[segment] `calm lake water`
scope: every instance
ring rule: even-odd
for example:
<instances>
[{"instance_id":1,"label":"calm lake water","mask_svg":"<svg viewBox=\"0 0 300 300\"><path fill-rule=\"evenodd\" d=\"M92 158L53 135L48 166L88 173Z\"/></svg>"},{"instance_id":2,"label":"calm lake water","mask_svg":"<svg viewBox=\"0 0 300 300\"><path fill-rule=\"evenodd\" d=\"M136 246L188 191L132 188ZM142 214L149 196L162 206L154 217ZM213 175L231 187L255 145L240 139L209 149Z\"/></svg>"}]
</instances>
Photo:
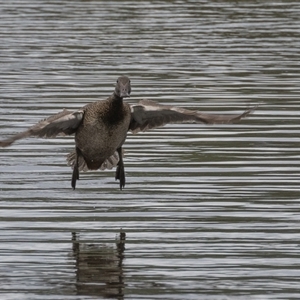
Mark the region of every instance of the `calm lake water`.
<instances>
[{"instance_id":1,"label":"calm lake water","mask_svg":"<svg viewBox=\"0 0 300 300\"><path fill-rule=\"evenodd\" d=\"M298 1L84 1L9 0L0 2L0 54L1 74L0 138L7 137L32 125L41 119L64 108L75 109L95 100L108 97L112 93L117 77L122 74L130 76L132 83L132 97L127 101L134 103L143 98L213 113L239 113L251 106L260 105L252 116L235 125L206 126L201 124L173 125L136 135L129 134L125 147L126 188L121 192L114 178L114 170L82 174L75 191L70 188L71 170L66 164L65 156L74 148L72 136L46 140L32 138L19 141L9 148L0 149L0 299L179 299L260 299L300 299L300 202L299 198L300 130L299 122L300 66L300 5Z\"/></svg>"}]
</instances>

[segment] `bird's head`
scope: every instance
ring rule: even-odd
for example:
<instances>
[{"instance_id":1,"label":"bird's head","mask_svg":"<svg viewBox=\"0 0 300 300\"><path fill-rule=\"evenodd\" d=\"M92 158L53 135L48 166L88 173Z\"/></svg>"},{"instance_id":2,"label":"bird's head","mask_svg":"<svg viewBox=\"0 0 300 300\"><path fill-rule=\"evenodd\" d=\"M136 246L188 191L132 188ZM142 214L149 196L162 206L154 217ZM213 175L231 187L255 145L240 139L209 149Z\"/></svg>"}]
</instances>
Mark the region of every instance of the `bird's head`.
<instances>
[{"instance_id":1,"label":"bird's head","mask_svg":"<svg viewBox=\"0 0 300 300\"><path fill-rule=\"evenodd\" d=\"M115 89L115 93L117 96L121 98L130 97L131 90L130 79L126 76L120 76L117 80Z\"/></svg>"}]
</instances>

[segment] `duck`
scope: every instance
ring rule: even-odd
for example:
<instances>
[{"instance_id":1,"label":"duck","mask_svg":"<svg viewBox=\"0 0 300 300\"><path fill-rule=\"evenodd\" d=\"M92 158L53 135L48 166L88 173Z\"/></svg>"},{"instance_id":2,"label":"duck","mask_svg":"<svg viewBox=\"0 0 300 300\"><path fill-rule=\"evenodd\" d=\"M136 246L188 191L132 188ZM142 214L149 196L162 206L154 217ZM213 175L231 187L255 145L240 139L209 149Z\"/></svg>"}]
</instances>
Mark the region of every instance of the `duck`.
<instances>
[{"instance_id":1,"label":"duck","mask_svg":"<svg viewBox=\"0 0 300 300\"><path fill-rule=\"evenodd\" d=\"M123 145L127 137L128 132L136 133L146 131L169 124L180 123L189 123L220 124L237 122L246 117L253 112L255 108L249 109L240 114L209 114L176 106L164 105L148 99L141 100L136 104L129 105L124 99L130 97L131 91L131 82L128 76L120 76L117 80L112 95L105 100L100 100L90 103L75 111L64 109L60 112L42 120L28 129L22 132L0 141L0 147L8 147L18 140L30 137L49 138L65 135L74 135L75 143L75 149L67 157L68 164L73 170L71 182L71 187L75 190L80 171L113 169L112 168L116 167L115 179L119 181L119 186L121 191L125 186L125 170L123 158Z\"/></svg>"}]
</instances>

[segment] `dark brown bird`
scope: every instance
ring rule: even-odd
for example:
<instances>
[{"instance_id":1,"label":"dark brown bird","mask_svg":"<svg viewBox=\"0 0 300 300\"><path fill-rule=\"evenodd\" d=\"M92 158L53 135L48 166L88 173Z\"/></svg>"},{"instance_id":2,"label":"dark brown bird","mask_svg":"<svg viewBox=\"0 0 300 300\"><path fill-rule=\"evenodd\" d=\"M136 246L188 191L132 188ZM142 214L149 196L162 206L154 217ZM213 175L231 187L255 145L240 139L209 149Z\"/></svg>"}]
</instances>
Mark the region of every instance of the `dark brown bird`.
<instances>
[{"instance_id":1,"label":"dark brown bird","mask_svg":"<svg viewBox=\"0 0 300 300\"><path fill-rule=\"evenodd\" d=\"M250 109L241 114L235 115L228 115L206 114L178 107L162 105L150 100L143 100L134 106L123 102L123 98L130 97L131 90L130 79L124 75L118 78L115 89L112 95L105 100L93 102L74 112L65 109L62 111L41 121L27 130L0 142L0 147L7 147L17 140L28 137L33 136L45 138L55 137L59 135L70 135L75 134L75 151L69 154L67 158L68 164L72 166L73 172L71 186L75 189L77 179L79 179L79 171L95 170L100 169L110 169L116 165L116 180L120 180L120 190L125 186L125 174L122 151L122 147L126 139L128 130L135 133L166 125L169 123L201 123L210 124L233 123L249 115L254 109Z\"/></svg>"}]
</instances>

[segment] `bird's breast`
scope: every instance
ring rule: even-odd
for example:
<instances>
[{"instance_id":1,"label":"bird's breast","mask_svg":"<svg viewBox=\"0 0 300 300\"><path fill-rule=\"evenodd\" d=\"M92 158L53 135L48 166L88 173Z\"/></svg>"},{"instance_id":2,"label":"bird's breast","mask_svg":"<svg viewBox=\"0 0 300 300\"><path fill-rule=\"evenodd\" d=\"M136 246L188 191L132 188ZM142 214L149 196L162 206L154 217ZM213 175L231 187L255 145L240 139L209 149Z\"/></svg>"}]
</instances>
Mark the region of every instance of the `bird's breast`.
<instances>
[{"instance_id":1,"label":"bird's breast","mask_svg":"<svg viewBox=\"0 0 300 300\"><path fill-rule=\"evenodd\" d=\"M76 145L81 151L84 157L87 159L100 162L103 161L112 155L124 142L126 138L128 129L130 121L130 115L126 115L128 116L124 116L122 120L108 122L104 119L100 118L93 122L83 123L78 130L75 136Z\"/></svg>"}]
</instances>

